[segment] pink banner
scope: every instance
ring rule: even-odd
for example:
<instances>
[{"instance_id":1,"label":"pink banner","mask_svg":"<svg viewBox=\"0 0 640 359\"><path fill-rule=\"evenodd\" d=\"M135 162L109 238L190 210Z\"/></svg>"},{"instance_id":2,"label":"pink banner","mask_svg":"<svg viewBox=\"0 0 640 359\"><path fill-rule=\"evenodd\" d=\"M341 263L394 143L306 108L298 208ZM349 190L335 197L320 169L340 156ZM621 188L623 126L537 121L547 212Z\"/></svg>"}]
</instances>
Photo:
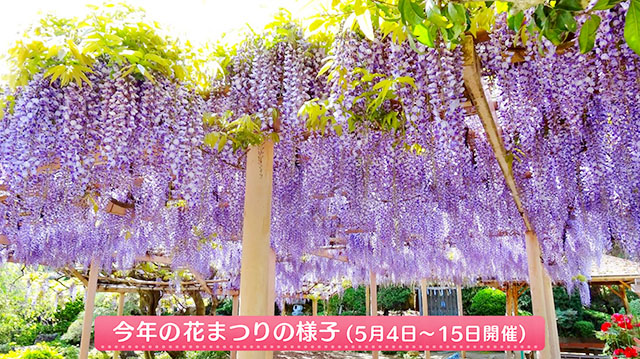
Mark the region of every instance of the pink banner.
<instances>
[{"instance_id":1,"label":"pink banner","mask_svg":"<svg viewBox=\"0 0 640 359\"><path fill-rule=\"evenodd\" d=\"M354 316L238 316L99 316L95 323L95 347L101 351L124 350L170 350L211 351L224 350L253 351L266 350L270 351L293 350L321 351L348 350L405 351L428 350L500 351L507 350L541 350L544 346L544 318L536 316L487 316L483 317L463 316L379 316L372 317Z\"/></svg>"}]
</instances>

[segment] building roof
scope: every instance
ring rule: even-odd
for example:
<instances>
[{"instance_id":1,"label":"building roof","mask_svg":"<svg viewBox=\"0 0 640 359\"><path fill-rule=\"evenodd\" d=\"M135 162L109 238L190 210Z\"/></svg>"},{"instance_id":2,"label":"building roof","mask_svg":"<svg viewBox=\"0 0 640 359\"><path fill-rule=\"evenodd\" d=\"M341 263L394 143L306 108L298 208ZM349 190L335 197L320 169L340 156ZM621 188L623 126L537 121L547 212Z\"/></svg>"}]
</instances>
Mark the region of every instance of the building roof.
<instances>
[{"instance_id":1,"label":"building roof","mask_svg":"<svg viewBox=\"0 0 640 359\"><path fill-rule=\"evenodd\" d=\"M632 282L636 279L640 279L640 263L625 259L608 255L603 255L599 265L595 264L592 266L590 283L608 283L617 284L611 282Z\"/></svg>"}]
</instances>

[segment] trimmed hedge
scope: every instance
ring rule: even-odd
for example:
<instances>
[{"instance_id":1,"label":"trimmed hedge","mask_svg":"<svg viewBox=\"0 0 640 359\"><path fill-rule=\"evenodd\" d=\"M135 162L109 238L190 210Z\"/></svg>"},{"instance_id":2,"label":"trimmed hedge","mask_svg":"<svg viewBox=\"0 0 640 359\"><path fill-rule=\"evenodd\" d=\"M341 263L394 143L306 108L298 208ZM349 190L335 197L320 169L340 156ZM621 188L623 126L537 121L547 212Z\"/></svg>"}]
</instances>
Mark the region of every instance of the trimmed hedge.
<instances>
[{"instance_id":1,"label":"trimmed hedge","mask_svg":"<svg viewBox=\"0 0 640 359\"><path fill-rule=\"evenodd\" d=\"M488 316L498 316L505 315L506 311L506 294L498 289L492 288L484 288L476 293L472 299L472 303L469 312L471 315Z\"/></svg>"}]
</instances>

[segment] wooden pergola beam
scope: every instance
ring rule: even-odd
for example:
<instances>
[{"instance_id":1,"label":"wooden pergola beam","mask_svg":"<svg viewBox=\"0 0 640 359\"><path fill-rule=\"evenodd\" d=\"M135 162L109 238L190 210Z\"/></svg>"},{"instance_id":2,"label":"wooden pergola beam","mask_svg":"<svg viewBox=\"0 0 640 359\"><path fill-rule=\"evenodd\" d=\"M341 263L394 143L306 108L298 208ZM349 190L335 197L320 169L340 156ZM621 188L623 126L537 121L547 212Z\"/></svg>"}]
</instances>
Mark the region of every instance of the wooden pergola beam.
<instances>
[{"instance_id":1,"label":"wooden pergola beam","mask_svg":"<svg viewBox=\"0 0 640 359\"><path fill-rule=\"evenodd\" d=\"M189 269L198 283L199 283L203 290L210 295L213 296L213 293L207 282L205 280L200 273L195 270L194 270L192 266L189 266Z\"/></svg>"},{"instance_id":2,"label":"wooden pergola beam","mask_svg":"<svg viewBox=\"0 0 640 359\"><path fill-rule=\"evenodd\" d=\"M172 258L163 256L153 255L145 255L143 256L138 256L134 259L139 262L150 262L161 263L170 265L172 262Z\"/></svg>"},{"instance_id":3,"label":"wooden pergola beam","mask_svg":"<svg viewBox=\"0 0 640 359\"><path fill-rule=\"evenodd\" d=\"M513 174L511 165L507 160L507 154L501 134L496 122L496 113L490 106L481 80L481 64L476 52L473 37L468 35L463 38L462 47L464 58L463 78L467 93L477 112L504 178L506 185L523 220L526 230L525 239L527 254L529 278L534 314L541 316L545 319L545 347L539 353L539 359L554 359L560 357L560 350L553 297L551 280L543 265L539 242L520 197L520 193Z\"/></svg>"},{"instance_id":4,"label":"wooden pergola beam","mask_svg":"<svg viewBox=\"0 0 640 359\"><path fill-rule=\"evenodd\" d=\"M464 56L464 63L463 76L466 89L469 96L481 120L488 140L492 148L499 166L503 174L507 186L510 191L515 203L517 209L521 215L527 230L534 230L522 203L510 164L507 160L507 155L500 131L496 123L494 110L489 104L481 79L481 65L476 53L473 38L470 36L466 36L463 41L462 47Z\"/></svg>"},{"instance_id":5,"label":"wooden pergola beam","mask_svg":"<svg viewBox=\"0 0 640 359\"><path fill-rule=\"evenodd\" d=\"M88 282L87 278L83 276L80 272L73 268L69 268L69 272L75 277L81 281L86 288L88 286Z\"/></svg>"}]
</instances>

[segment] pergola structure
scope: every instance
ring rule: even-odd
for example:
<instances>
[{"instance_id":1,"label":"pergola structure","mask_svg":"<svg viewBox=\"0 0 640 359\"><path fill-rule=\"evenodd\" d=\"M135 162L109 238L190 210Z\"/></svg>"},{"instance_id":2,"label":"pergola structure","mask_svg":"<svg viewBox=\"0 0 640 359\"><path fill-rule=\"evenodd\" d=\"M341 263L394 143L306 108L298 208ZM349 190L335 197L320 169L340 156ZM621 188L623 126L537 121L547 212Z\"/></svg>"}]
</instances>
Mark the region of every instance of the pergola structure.
<instances>
[{"instance_id":1,"label":"pergola structure","mask_svg":"<svg viewBox=\"0 0 640 359\"><path fill-rule=\"evenodd\" d=\"M599 179L614 179L612 187L630 187L614 173L597 174L599 167L616 168L607 155L623 150L579 126L584 118L595 117L592 126L602 125L599 121L619 114L625 124L637 119L616 112L618 98L631 96L596 97L592 103L572 102L570 94L537 110L530 120L540 127L513 132L509 125L527 127L528 106L500 75L514 68L542 72L549 70L548 56L531 62L518 50L510 59L497 44L474 46L486 38L465 34L465 20L459 26L461 45L453 51L437 44L421 58L407 46L365 40L357 34L335 42L344 61L331 70L350 72L358 84L346 94L315 82L324 49L312 48L293 26L283 25L288 40L264 48L260 38L233 59L228 82L217 83L206 97L175 81L173 68L157 72L161 86L146 80L150 72L133 65L117 79L107 75L109 65L98 61L104 52L87 59L78 51L80 62L96 60L97 71L87 74L86 82L99 84L100 94L92 93L78 77L77 87L58 86L41 77L33 78L14 115L1 123L10 143L0 148L7 158L0 168L0 202L7 236L0 237L2 244L14 240L15 257L27 262L90 265L88 273L68 269L87 286L85 328L91 327L93 301L97 290L167 287L163 284L100 277L104 268L128 268L137 256L154 247L168 248L174 259L145 256L136 260L162 261L186 268L195 275L188 288L210 292L216 280L198 274L211 271L213 257L234 276L240 273L238 313L242 315L272 315L276 292L276 267L286 262L294 277L286 285L300 287L302 268L337 270L330 275L348 272L361 283L369 282L367 313L377 315L377 283L387 270L403 282L452 277L459 283L497 265L503 268L501 281L529 279L534 313L546 319L545 348L538 354L541 359L560 357L550 273L566 281L583 268L578 256L559 258L581 245L581 234L591 240L577 253L591 255L605 243L589 236L623 239L637 233L634 194L627 194L612 211L598 195L619 196L617 188L596 188ZM314 127L311 112L306 123L297 110L309 103L334 114L321 119L337 125L329 131ZM498 110L486 93L481 72L486 70L504 83L493 86L507 96L497 96ZM591 73L608 71L598 63L573 80L593 94ZM342 114L340 95L351 96L360 112L350 117ZM461 248L476 262L459 264L442 255ZM370 104L361 104L372 95L354 90L365 81L375 90L387 86ZM497 256L481 256L498 237L509 239ZM239 136L227 146L233 125L250 128L247 144ZM362 68L357 66L358 58L394 50ZM230 244L222 256L202 244L219 241ZM544 162L556 154L580 161L560 165ZM307 254L332 259L309 264L294 257ZM517 149L534 161L513 168ZM269 358L270 352L239 352L239 358ZM559 149L545 147L547 141L558 146L569 135L580 138ZM89 335L83 335L80 358L87 358ZM428 256L429 250L439 252L442 262L432 265ZM499 39L509 26L501 24L488 41ZM404 110L398 100L404 91L413 108ZM604 75L605 95L617 94ZM416 259L422 260L425 271L411 272ZM563 182L563 177L572 177L578 168L587 174ZM232 126L221 114L236 113ZM45 134L36 139L26 135L35 129ZM614 127L624 135L640 129ZM555 128L540 120L549 117L558 122ZM594 164L581 162L587 154L597 159ZM517 304L511 299L507 311L515 314ZM611 222L619 228L602 229L598 225ZM506 291L512 298L521 288L514 286ZM576 191L563 198L557 188ZM417 113L416 120L393 121ZM381 115L372 113L369 108L389 110ZM548 52L552 56L565 48L559 46ZM509 62L524 62L523 67L510 67ZM282 135L276 155L273 142ZM348 174L363 177L354 184ZM242 248L235 246L242 232ZM544 185L557 190L544 193ZM564 62L565 74L573 69ZM545 250L543 259L538 232ZM540 101L533 89L529 96ZM570 130L586 132L579 137ZM372 155L362 162L362 153ZM202 116L206 110L216 115Z\"/></svg>"},{"instance_id":2,"label":"pergola structure","mask_svg":"<svg viewBox=\"0 0 640 359\"><path fill-rule=\"evenodd\" d=\"M243 224L241 285L240 286L240 315L272 315L273 283L274 277L270 275L275 258L270 247L270 233L273 169L273 141L267 140L261 145L250 148L247 155L245 204ZM532 302L534 314L545 318L545 347L540 354L540 359L560 358L560 350L556 322L551 280L542 263L540 248L535 232L520 198L519 191L506 157L506 151L495 118L494 110L487 97L481 81L481 65L475 52L474 39L468 35L462 44L464 55L464 83L471 101L481 120L507 185L526 228L525 234L529 273L529 284L531 288ZM370 280L371 315L376 315L376 274L371 271ZM239 352L239 359L259 359L272 357L272 352ZM378 355L374 351L374 359Z\"/></svg>"}]
</instances>

